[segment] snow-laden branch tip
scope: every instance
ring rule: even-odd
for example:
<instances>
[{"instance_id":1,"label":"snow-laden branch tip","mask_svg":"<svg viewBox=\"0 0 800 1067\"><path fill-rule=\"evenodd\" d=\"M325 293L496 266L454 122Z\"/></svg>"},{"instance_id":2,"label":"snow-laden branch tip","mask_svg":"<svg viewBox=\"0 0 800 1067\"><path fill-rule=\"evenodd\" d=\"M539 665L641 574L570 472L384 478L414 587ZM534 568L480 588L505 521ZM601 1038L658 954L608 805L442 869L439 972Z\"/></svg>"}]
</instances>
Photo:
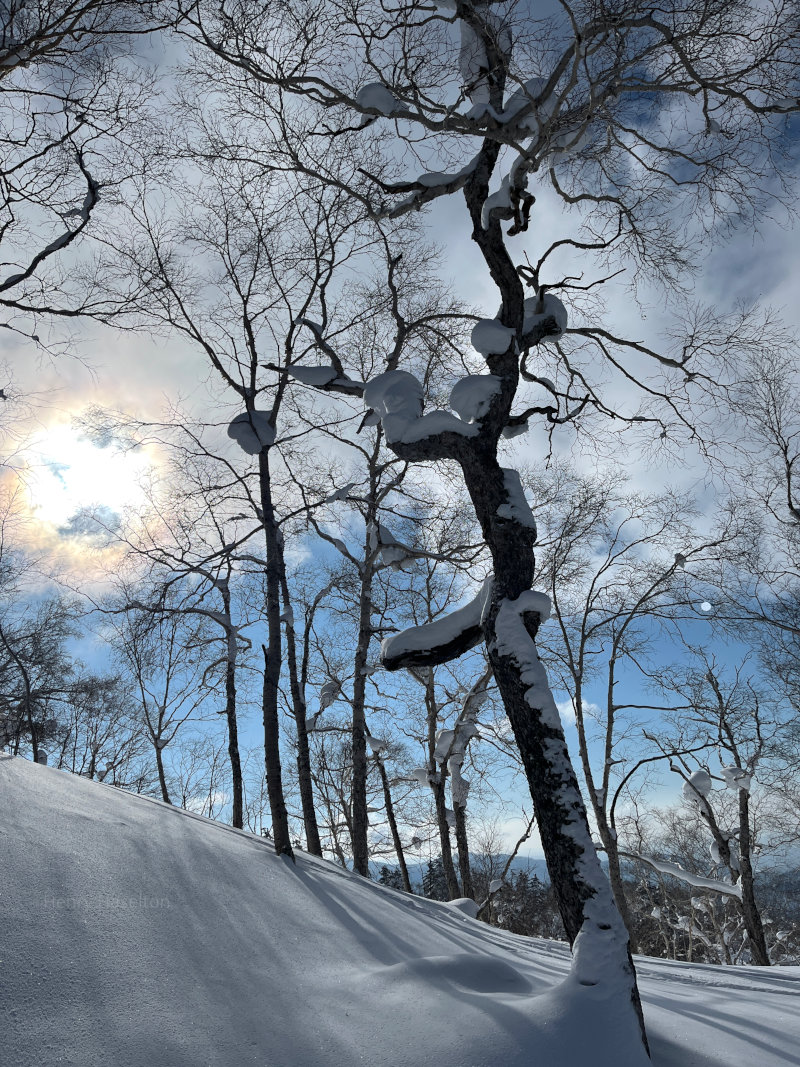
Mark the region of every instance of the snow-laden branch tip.
<instances>
[{"instance_id":1,"label":"snow-laden branch tip","mask_svg":"<svg viewBox=\"0 0 800 1067\"><path fill-rule=\"evenodd\" d=\"M302 365L296 364L286 368L287 375L304 385L326 391L338 392L358 396L362 395L364 388L364 383L339 373L332 365Z\"/></svg>"},{"instance_id":2,"label":"snow-laden branch tip","mask_svg":"<svg viewBox=\"0 0 800 1067\"><path fill-rule=\"evenodd\" d=\"M708 890L741 899L742 895L741 884L734 885L715 879L694 875L684 869L677 864L655 859L638 853L620 850L620 855L626 858L645 863L660 873L667 875L682 881L696 888Z\"/></svg>"},{"instance_id":3,"label":"snow-laden branch tip","mask_svg":"<svg viewBox=\"0 0 800 1067\"><path fill-rule=\"evenodd\" d=\"M406 666L431 666L454 659L476 645L482 638L482 619L491 595L492 579L488 576L484 581L478 594L465 606L429 623L409 628L384 640L381 647L381 661L387 670L396 670Z\"/></svg>"}]
</instances>

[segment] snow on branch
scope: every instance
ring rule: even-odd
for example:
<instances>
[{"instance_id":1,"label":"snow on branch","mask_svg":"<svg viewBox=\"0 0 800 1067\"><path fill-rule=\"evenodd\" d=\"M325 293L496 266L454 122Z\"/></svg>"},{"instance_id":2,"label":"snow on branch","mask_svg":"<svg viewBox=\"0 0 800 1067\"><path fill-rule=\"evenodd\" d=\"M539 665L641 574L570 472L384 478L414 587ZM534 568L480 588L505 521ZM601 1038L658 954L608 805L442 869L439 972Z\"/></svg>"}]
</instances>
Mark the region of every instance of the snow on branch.
<instances>
[{"instance_id":1,"label":"snow on branch","mask_svg":"<svg viewBox=\"0 0 800 1067\"><path fill-rule=\"evenodd\" d=\"M276 434L268 412L257 410L253 410L242 413L231 421L227 430L227 435L238 444L241 449L248 455L258 455L262 449L271 447L274 443Z\"/></svg>"},{"instance_id":2,"label":"snow on branch","mask_svg":"<svg viewBox=\"0 0 800 1067\"><path fill-rule=\"evenodd\" d=\"M476 597L463 607L429 623L409 628L383 640L381 648L381 662L386 669L392 671L408 666L433 666L456 658L476 645L483 637L481 625L484 611L491 595L492 581L491 575L485 579Z\"/></svg>"},{"instance_id":3,"label":"snow on branch","mask_svg":"<svg viewBox=\"0 0 800 1067\"><path fill-rule=\"evenodd\" d=\"M51 256L69 246L88 225L92 212L100 198L100 185L92 176L85 164L82 152L77 150L75 157L77 164L86 182L87 190L81 207L65 212L62 218L74 218L78 220L74 227L68 227L64 232L35 255L25 269L7 277L0 281L0 295L32 277L40 265Z\"/></svg>"},{"instance_id":4,"label":"snow on branch","mask_svg":"<svg viewBox=\"0 0 800 1067\"><path fill-rule=\"evenodd\" d=\"M422 443L449 433L456 434L462 437L478 436L479 428L475 423L465 422L451 412L438 410L422 415L423 387L417 378L408 372L397 370L379 374L364 386L364 402L381 420L387 443L391 445Z\"/></svg>"},{"instance_id":5,"label":"snow on branch","mask_svg":"<svg viewBox=\"0 0 800 1067\"><path fill-rule=\"evenodd\" d=\"M359 172L376 184L386 194L408 193L409 195L390 207L382 206L376 213L379 218L395 219L414 210L418 210L424 205L440 197L450 195L462 189L473 175L481 158L479 152L459 171L451 173L435 172L423 172L414 181L399 183L386 183L364 168L359 168Z\"/></svg>"},{"instance_id":6,"label":"snow on branch","mask_svg":"<svg viewBox=\"0 0 800 1067\"><path fill-rule=\"evenodd\" d=\"M742 899L742 889L740 884L734 885L714 879L694 875L684 869L677 864L666 861L657 860L638 853L620 850L620 855L626 858L644 863L650 866L660 873L670 876L686 883L696 888L708 890Z\"/></svg>"}]
</instances>

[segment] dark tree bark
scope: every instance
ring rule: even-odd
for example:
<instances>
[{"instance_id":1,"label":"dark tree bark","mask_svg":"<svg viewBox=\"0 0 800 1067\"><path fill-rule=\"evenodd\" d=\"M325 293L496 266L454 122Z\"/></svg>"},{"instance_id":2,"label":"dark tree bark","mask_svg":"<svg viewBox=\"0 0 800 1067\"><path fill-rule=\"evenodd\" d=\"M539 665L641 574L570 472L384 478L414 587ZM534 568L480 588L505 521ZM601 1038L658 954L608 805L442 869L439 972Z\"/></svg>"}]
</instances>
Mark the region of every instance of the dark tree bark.
<instances>
[{"instance_id":1,"label":"dark tree bark","mask_svg":"<svg viewBox=\"0 0 800 1067\"><path fill-rule=\"evenodd\" d=\"M232 803L232 825L236 828L242 829L244 825L243 818L243 786L241 764L238 740L238 729L236 705L236 694L235 663L228 661L226 665L226 715L228 738L228 754L231 767L233 796Z\"/></svg>"},{"instance_id":2,"label":"dark tree bark","mask_svg":"<svg viewBox=\"0 0 800 1067\"><path fill-rule=\"evenodd\" d=\"M306 724L307 712L303 686L298 669L294 626L289 588L286 573L285 558L281 544L280 549L280 578L283 600L286 631L288 673L297 733L297 768L307 850L312 855L323 856L314 802L309 743Z\"/></svg>"},{"instance_id":3,"label":"dark tree bark","mask_svg":"<svg viewBox=\"0 0 800 1067\"><path fill-rule=\"evenodd\" d=\"M289 831L281 771L278 705L281 665L281 645L279 539L272 498L269 461L269 449L265 447L259 453L259 484L266 545L266 594L268 646L262 646L265 661L263 681L263 716L266 776L271 813L274 845L278 853L294 858Z\"/></svg>"},{"instance_id":4,"label":"dark tree bark","mask_svg":"<svg viewBox=\"0 0 800 1067\"><path fill-rule=\"evenodd\" d=\"M396 820L389 782L384 763L380 756L376 753L375 758L382 784L386 812L394 848L401 874L403 885L406 892L411 893L412 889L403 849Z\"/></svg>"},{"instance_id":5,"label":"dark tree bark","mask_svg":"<svg viewBox=\"0 0 800 1067\"><path fill-rule=\"evenodd\" d=\"M271 699L271 690L272 686L269 653L267 647L262 645L264 660L263 689L262 694L266 780L272 821L272 837L277 852L295 860L288 831L288 818L282 786L280 752L278 742L279 733L278 729L277 708Z\"/></svg>"},{"instance_id":6,"label":"dark tree bark","mask_svg":"<svg viewBox=\"0 0 800 1067\"><path fill-rule=\"evenodd\" d=\"M165 770L163 762L162 749L160 742L160 738L156 738L154 744L155 755L159 785L160 787L163 802L167 804L172 804L169 794L166 779Z\"/></svg>"},{"instance_id":7,"label":"dark tree bark","mask_svg":"<svg viewBox=\"0 0 800 1067\"><path fill-rule=\"evenodd\" d=\"M450 827L447 819L446 786L447 773L445 763L437 767L435 756L438 710L436 699L433 672L428 670L425 686L425 698L427 717L428 743L431 790L433 795L443 870L445 875L449 899L456 899L461 895L454 865L450 837Z\"/></svg>"},{"instance_id":8,"label":"dark tree bark","mask_svg":"<svg viewBox=\"0 0 800 1067\"><path fill-rule=\"evenodd\" d=\"M351 798L353 870L369 878L368 819L366 793L367 775L367 756L365 710L368 651L371 638L372 608L371 584L372 580L372 569L369 563L369 550L367 547L359 594L359 628L354 660L351 742L352 752L352 777Z\"/></svg>"},{"instance_id":9,"label":"dark tree bark","mask_svg":"<svg viewBox=\"0 0 800 1067\"><path fill-rule=\"evenodd\" d=\"M755 898L753 868L751 862L749 796L746 791L739 789L739 843L742 893L741 908L753 963L760 966L770 966L769 954L760 912Z\"/></svg>"},{"instance_id":10,"label":"dark tree bark","mask_svg":"<svg viewBox=\"0 0 800 1067\"><path fill-rule=\"evenodd\" d=\"M474 889L471 872L466 821L466 806L454 801L455 825L455 831L459 862L459 872L461 880L461 896L474 899Z\"/></svg>"},{"instance_id":11,"label":"dark tree bark","mask_svg":"<svg viewBox=\"0 0 800 1067\"><path fill-rule=\"evenodd\" d=\"M236 673L237 638L231 623L231 599L228 584L224 583L221 587L222 591L224 615L226 620L226 639L227 647L225 681L225 689L226 697L225 710L228 738L228 752L231 768L233 797L232 802L232 824L235 828L242 829L244 825L243 816L243 785L238 735Z\"/></svg>"}]
</instances>

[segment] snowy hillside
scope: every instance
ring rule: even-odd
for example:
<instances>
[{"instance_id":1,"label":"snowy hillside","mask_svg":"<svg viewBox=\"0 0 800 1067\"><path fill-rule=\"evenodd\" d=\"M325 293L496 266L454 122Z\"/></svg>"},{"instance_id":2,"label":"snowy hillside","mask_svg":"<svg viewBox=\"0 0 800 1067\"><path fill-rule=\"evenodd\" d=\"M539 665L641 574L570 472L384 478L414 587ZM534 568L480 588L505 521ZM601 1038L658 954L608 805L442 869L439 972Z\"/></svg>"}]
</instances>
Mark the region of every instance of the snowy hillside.
<instances>
[{"instance_id":1,"label":"snowy hillside","mask_svg":"<svg viewBox=\"0 0 800 1067\"><path fill-rule=\"evenodd\" d=\"M566 980L569 960L565 946L492 931L448 905L411 898L353 876L326 862L299 855L296 866L276 857L269 843L173 808L22 760L1 757L2 838L0 976L0 1060L4 1067L49 1067L55 1065L126 1067L353 1067L493 1067L624 1067L642 1060L615 1024L614 1005ZM661 1067L779 1067L800 1063L800 968L757 971L638 961L654 1062Z\"/></svg>"}]
</instances>

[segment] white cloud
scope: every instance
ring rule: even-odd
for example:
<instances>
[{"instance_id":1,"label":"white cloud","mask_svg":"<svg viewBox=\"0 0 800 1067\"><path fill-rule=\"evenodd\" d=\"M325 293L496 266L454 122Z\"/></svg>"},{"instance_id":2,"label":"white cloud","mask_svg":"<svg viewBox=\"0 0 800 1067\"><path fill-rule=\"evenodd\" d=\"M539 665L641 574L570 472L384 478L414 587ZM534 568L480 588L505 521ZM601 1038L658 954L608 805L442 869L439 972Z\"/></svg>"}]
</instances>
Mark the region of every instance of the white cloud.
<instances>
[{"instance_id":1,"label":"white cloud","mask_svg":"<svg viewBox=\"0 0 800 1067\"><path fill-rule=\"evenodd\" d=\"M573 698L567 697L565 700L557 701L556 705L562 720L562 724L574 724L576 719L575 708ZM593 717L599 715L601 710L598 704L583 699L582 704L583 715Z\"/></svg>"},{"instance_id":2,"label":"white cloud","mask_svg":"<svg viewBox=\"0 0 800 1067\"><path fill-rule=\"evenodd\" d=\"M556 706L559 712L562 722L571 724L575 722L575 710L572 698L556 702Z\"/></svg>"}]
</instances>

